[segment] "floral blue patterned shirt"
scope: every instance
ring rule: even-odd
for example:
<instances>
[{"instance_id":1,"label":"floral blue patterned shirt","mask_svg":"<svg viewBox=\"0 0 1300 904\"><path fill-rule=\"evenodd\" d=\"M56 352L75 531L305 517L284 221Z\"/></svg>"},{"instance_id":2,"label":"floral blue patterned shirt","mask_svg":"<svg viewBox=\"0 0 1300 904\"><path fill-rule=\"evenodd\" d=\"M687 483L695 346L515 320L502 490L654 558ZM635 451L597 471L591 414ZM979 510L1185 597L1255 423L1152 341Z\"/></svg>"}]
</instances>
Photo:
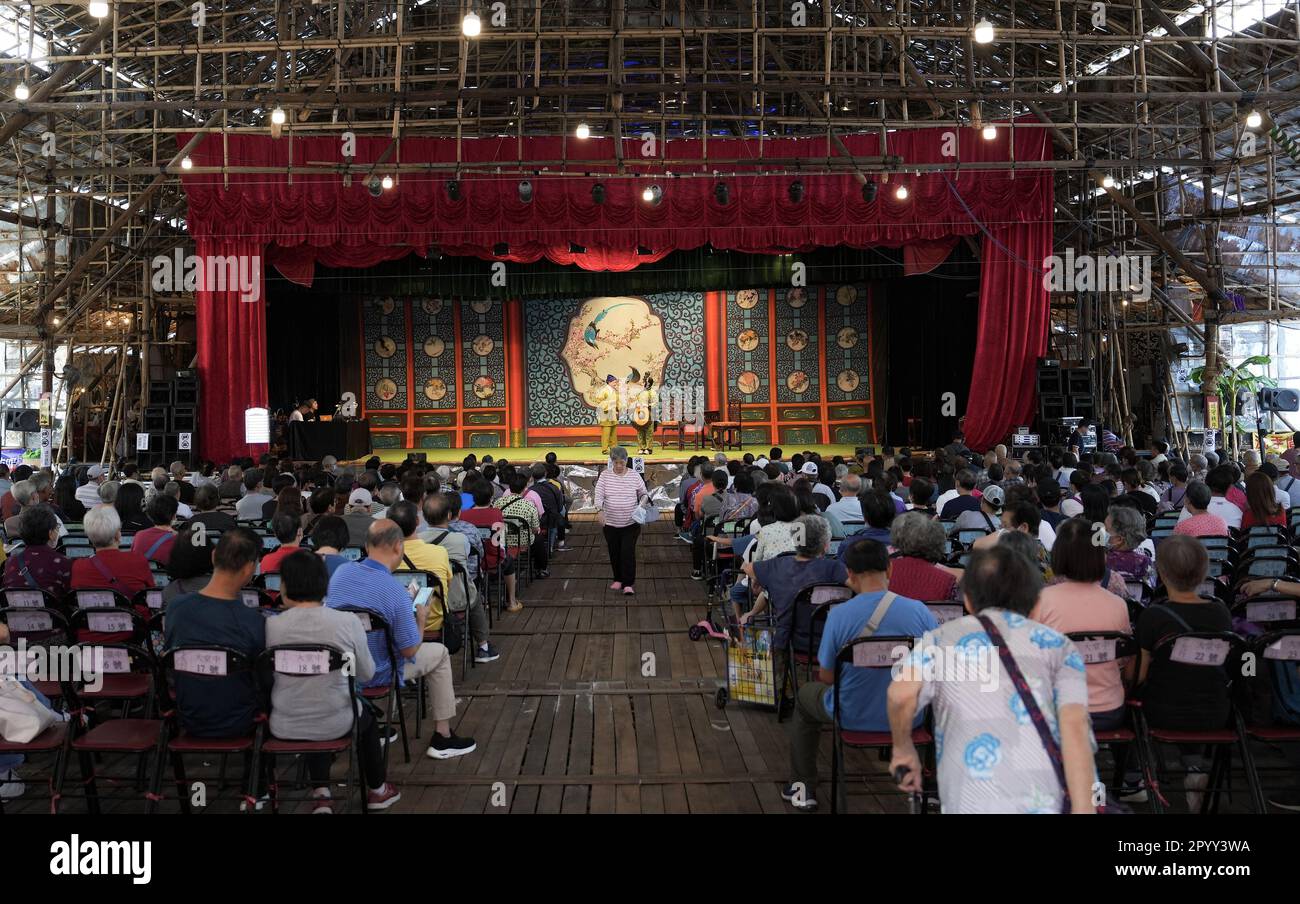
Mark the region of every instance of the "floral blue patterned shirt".
<instances>
[{"instance_id":1,"label":"floral blue patterned shirt","mask_svg":"<svg viewBox=\"0 0 1300 904\"><path fill-rule=\"evenodd\" d=\"M1064 794L1053 766L1023 702L988 635L975 616L966 615L925 634L902 665L912 671L909 676L922 682L918 708L929 705L933 714L941 807L944 813L1061 813ZM1058 743L1060 739L1058 715L1059 707L1075 703L1087 708L1088 698L1084 660L1068 637L1042 624L1008 610L991 608L982 613L991 618L1001 633Z\"/></svg>"}]
</instances>

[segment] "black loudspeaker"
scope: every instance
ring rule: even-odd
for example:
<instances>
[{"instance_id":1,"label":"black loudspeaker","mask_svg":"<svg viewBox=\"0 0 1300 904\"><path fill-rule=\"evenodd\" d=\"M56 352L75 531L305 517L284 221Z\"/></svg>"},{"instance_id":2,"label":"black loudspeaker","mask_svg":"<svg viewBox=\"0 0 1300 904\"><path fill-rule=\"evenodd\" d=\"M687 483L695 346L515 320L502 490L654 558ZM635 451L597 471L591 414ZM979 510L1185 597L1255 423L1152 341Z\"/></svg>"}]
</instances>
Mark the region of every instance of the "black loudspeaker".
<instances>
[{"instance_id":1,"label":"black loudspeaker","mask_svg":"<svg viewBox=\"0 0 1300 904\"><path fill-rule=\"evenodd\" d=\"M176 433L183 432L195 432L197 421L196 409L191 406L180 406L172 408L169 430Z\"/></svg>"},{"instance_id":2,"label":"black loudspeaker","mask_svg":"<svg viewBox=\"0 0 1300 904\"><path fill-rule=\"evenodd\" d=\"M1039 395L1059 395L1064 393L1063 374L1059 365L1040 365L1037 371L1037 390Z\"/></svg>"},{"instance_id":3,"label":"black loudspeaker","mask_svg":"<svg viewBox=\"0 0 1300 904\"><path fill-rule=\"evenodd\" d=\"M1258 406L1260 411L1265 412L1273 411L1290 412L1300 411L1300 395L1295 390L1284 388L1269 387L1260 390L1258 394Z\"/></svg>"},{"instance_id":4,"label":"black loudspeaker","mask_svg":"<svg viewBox=\"0 0 1300 904\"><path fill-rule=\"evenodd\" d=\"M1082 417L1086 419L1090 419L1094 416L1095 412L1094 400L1090 397L1080 396L1071 396L1069 402L1070 416L1075 417Z\"/></svg>"},{"instance_id":5,"label":"black loudspeaker","mask_svg":"<svg viewBox=\"0 0 1300 904\"><path fill-rule=\"evenodd\" d=\"M1040 395L1040 420L1042 424L1058 421L1067 416L1067 397L1059 394Z\"/></svg>"},{"instance_id":6,"label":"black loudspeaker","mask_svg":"<svg viewBox=\"0 0 1300 904\"><path fill-rule=\"evenodd\" d=\"M151 381L149 385L148 403L150 407L170 407L173 403L173 384L169 381Z\"/></svg>"},{"instance_id":7,"label":"black loudspeaker","mask_svg":"<svg viewBox=\"0 0 1300 904\"><path fill-rule=\"evenodd\" d=\"M1093 376L1091 368L1071 368L1066 371L1066 385L1065 392L1072 396L1083 396L1090 397L1094 396L1093 385Z\"/></svg>"},{"instance_id":8,"label":"black loudspeaker","mask_svg":"<svg viewBox=\"0 0 1300 904\"><path fill-rule=\"evenodd\" d=\"M10 409L4 411L4 427L5 431L28 432L37 432L41 429L39 422L39 411L35 409Z\"/></svg>"}]
</instances>

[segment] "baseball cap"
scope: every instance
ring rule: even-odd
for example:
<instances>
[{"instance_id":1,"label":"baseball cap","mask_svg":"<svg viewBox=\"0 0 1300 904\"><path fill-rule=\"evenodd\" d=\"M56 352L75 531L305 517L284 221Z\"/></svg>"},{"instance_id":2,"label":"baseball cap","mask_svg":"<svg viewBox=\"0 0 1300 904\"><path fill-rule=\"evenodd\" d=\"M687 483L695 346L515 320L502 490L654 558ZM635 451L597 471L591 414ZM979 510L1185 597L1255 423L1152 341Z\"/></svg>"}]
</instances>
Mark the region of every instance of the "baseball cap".
<instances>
[{"instance_id":1,"label":"baseball cap","mask_svg":"<svg viewBox=\"0 0 1300 904\"><path fill-rule=\"evenodd\" d=\"M348 499L348 505L368 505L372 504L373 498L371 494L367 489L359 488L352 491Z\"/></svg>"},{"instance_id":2,"label":"baseball cap","mask_svg":"<svg viewBox=\"0 0 1300 904\"><path fill-rule=\"evenodd\" d=\"M801 468L801 473L808 475L815 476L819 474L819 470L817 464L811 461L806 461Z\"/></svg>"},{"instance_id":3,"label":"baseball cap","mask_svg":"<svg viewBox=\"0 0 1300 904\"><path fill-rule=\"evenodd\" d=\"M982 490L982 499L986 501L995 508L1001 508L1005 500L1005 495L1003 489L996 485L991 484Z\"/></svg>"},{"instance_id":4,"label":"baseball cap","mask_svg":"<svg viewBox=\"0 0 1300 904\"><path fill-rule=\"evenodd\" d=\"M101 465L95 464L97 465L91 465L87 470L87 476L91 479L96 479L104 475L104 469Z\"/></svg>"}]
</instances>

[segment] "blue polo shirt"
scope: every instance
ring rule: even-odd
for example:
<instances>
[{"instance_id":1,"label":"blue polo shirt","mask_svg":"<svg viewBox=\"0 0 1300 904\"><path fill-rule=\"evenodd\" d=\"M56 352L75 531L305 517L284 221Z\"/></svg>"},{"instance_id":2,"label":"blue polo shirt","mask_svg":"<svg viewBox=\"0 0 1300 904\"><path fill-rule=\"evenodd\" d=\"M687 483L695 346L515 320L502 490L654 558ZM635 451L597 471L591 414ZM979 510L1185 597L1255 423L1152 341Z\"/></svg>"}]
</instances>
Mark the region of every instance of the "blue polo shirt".
<instances>
[{"instance_id":1,"label":"blue polo shirt","mask_svg":"<svg viewBox=\"0 0 1300 904\"><path fill-rule=\"evenodd\" d=\"M338 566L330 579L325 605L333 608L348 607L365 609L378 615L388 623L393 635L393 647L398 651L419 645L422 640L413 612L412 598L398 578L394 577L383 564L372 559L366 559L359 562L346 562ZM383 631L376 630L367 633L367 643L376 667L374 676L366 686L373 687L386 685L392 682L393 656L385 646Z\"/></svg>"},{"instance_id":2,"label":"blue polo shirt","mask_svg":"<svg viewBox=\"0 0 1300 904\"><path fill-rule=\"evenodd\" d=\"M869 668L846 665L842 668L840 698L842 707L841 724L845 729L861 731L889 731L886 696L891 680L891 670L886 668ZM821 668L833 672L837 655L843 647L857 638L874 612L885 592L876 591L859 595L831 607L823 633L818 658ZM925 603L897 595L873 637L918 637L939 626ZM826 711L833 714L833 689L827 689L823 700ZM924 713L918 712L915 724L920 724Z\"/></svg>"}]
</instances>

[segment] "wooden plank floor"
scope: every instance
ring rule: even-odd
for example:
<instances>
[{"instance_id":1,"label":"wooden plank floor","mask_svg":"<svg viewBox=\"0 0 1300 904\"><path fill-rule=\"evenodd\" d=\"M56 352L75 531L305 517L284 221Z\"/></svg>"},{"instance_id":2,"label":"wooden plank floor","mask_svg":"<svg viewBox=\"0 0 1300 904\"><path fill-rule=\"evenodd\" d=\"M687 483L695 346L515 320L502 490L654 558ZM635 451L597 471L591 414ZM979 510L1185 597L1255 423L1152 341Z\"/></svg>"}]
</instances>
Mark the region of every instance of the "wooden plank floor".
<instances>
[{"instance_id":1,"label":"wooden plank floor","mask_svg":"<svg viewBox=\"0 0 1300 904\"><path fill-rule=\"evenodd\" d=\"M423 739L410 765L395 757L389 771L404 793L394 812L571 813L754 813L790 811L778 794L788 775L788 744L774 712L734 702L718 710L713 696L725 679L725 652L716 641L691 642L686 630L706 612L703 585L690 579L689 547L677 540L670 521L647 528L639 546L637 595L630 599L607 588L612 578L598 524L579 521L567 542L571 549L553 556L550 578L535 581L520 593L526 610L497 620L492 634L502 658L471 669L456 685L460 702L456 732L477 739L479 751L451 762L423 758ZM903 801L886 787L884 765L871 756L850 756L850 768L876 777L853 782L849 806L856 811L904 811ZM823 769L829 770L829 741L823 749Z\"/></svg>"}]
</instances>

